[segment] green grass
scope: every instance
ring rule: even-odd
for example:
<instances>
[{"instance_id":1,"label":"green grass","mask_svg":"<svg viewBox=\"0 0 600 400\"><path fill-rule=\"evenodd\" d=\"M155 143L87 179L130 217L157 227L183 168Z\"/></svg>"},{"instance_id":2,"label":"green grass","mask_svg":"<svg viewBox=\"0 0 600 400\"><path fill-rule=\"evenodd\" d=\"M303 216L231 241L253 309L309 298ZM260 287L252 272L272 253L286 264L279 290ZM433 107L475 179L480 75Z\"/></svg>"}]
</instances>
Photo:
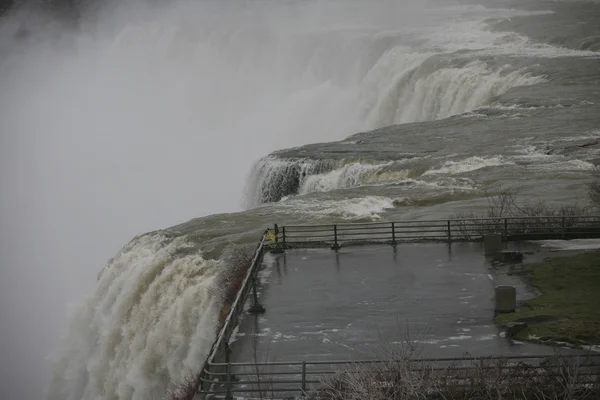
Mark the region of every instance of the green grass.
<instances>
[{"instance_id":1,"label":"green grass","mask_svg":"<svg viewBox=\"0 0 600 400\"><path fill-rule=\"evenodd\" d=\"M555 258L539 264L524 265L525 274L530 283L541 291L542 295L535 299L524 303L516 313L506 314L501 314L496 317L496 322L502 325L511 322L524 321L528 323L528 327L516 335L516 339L528 340L532 334L542 340L561 341L579 345L584 344L600 344L600 251L594 251L563 258Z\"/></svg>"}]
</instances>

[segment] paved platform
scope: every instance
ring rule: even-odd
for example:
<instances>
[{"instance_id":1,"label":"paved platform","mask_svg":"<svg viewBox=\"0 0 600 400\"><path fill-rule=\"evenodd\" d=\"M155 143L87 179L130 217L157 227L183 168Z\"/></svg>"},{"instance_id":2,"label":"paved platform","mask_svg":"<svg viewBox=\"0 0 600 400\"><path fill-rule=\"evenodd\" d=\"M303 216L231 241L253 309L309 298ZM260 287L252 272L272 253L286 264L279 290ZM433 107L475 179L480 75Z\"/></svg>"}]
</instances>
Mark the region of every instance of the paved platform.
<instances>
[{"instance_id":1,"label":"paved platform","mask_svg":"<svg viewBox=\"0 0 600 400\"><path fill-rule=\"evenodd\" d=\"M520 279L508 274L509 267L497 268L485 257L481 243L434 244L434 243L390 245L341 248L338 252L327 249L303 250L288 250L284 254L267 256L261 274L260 299L267 312L259 317L245 316L232 346L234 361L279 361L371 359L382 354L389 355L391 349L399 350L406 347L407 339L420 349L419 357L435 357L523 355L544 355L554 351L546 346L513 342L501 336L493 322L494 310L494 285L507 283L516 284L519 299L530 298L535 294ZM539 259L544 253L536 252L528 257ZM523 244L526 251L540 246Z\"/></svg>"}]
</instances>

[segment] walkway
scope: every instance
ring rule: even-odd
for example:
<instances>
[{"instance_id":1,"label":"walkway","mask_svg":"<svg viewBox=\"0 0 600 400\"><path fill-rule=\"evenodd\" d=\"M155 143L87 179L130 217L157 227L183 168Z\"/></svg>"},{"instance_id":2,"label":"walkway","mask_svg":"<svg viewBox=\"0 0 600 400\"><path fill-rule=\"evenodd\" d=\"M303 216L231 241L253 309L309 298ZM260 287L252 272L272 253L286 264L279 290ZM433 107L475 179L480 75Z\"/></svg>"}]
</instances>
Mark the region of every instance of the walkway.
<instances>
[{"instance_id":1,"label":"walkway","mask_svg":"<svg viewBox=\"0 0 600 400\"><path fill-rule=\"evenodd\" d=\"M422 348L421 357L453 357L468 354L473 356L549 354L548 347L529 344L513 343L500 336L493 322L494 295L493 289L496 284L517 284L520 299L533 295L523 283L493 267L485 257L480 243L457 243L451 244L422 243L418 244L361 246L341 249L336 252L328 249L306 250L288 250L283 254L265 256L260 300L268 312L260 317L245 316L232 347L233 353L232 361L279 361L371 359L380 354L390 355L389 347L399 350L408 337Z\"/></svg>"}]
</instances>

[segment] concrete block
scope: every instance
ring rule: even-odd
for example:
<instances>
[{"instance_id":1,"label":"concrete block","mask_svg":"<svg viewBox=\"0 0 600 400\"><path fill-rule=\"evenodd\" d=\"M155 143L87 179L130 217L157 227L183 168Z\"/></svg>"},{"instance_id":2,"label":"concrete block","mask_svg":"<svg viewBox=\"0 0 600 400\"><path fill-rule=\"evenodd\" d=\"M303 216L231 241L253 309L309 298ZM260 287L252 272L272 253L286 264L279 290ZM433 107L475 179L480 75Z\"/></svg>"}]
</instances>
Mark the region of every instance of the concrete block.
<instances>
[{"instance_id":1,"label":"concrete block","mask_svg":"<svg viewBox=\"0 0 600 400\"><path fill-rule=\"evenodd\" d=\"M515 312L517 303L516 300L516 287L512 286L501 285L495 287L495 309L496 313L506 313Z\"/></svg>"},{"instance_id":2,"label":"concrete block","mask_svg":"<svg viewBox=\"0 0 600 400\"><path fill-rule=\"evenodd\" d=\"M502 235L498 234L483 235L483 239L485 254L489 255L499 253L502 249Z\"/></svg>"}]
</instances>

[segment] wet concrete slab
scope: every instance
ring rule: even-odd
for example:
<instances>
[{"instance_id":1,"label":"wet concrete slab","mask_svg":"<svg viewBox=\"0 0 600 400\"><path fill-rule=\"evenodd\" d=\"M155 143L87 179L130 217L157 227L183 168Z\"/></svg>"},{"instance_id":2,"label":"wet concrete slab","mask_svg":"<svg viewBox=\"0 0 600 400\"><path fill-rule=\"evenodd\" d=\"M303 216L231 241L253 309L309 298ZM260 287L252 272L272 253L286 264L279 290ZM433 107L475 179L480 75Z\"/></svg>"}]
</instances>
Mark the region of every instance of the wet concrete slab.
<instances>
[{"instance_id":1,"label":"wet concrete slab","mask_svg":"<svg viewBox=\"0 0 600 400\"><path fill-rule=\"evenodd\" d=\"M404 349L409 341L420 350L413 356L436 357L523 355L550 355L553 350L545 346L513 342L503 337L494 323L494 286L501 284L515 284L519 300L534 297L535 293L519 278L511 273L511 267L492 265L492 259L486 257L480 243L422 243L393 246L386 245L342 248L336 252L328 249L288 250L283 254L267 256L261 273L259 297L267 312L261 316L244 316L232 347L232 361L318 361L370 359ZM546 256L550 249L543 250L535 244L518 244L510 247L529 253L525 258L536 261Z\"/></svg>"}]
</instances>

